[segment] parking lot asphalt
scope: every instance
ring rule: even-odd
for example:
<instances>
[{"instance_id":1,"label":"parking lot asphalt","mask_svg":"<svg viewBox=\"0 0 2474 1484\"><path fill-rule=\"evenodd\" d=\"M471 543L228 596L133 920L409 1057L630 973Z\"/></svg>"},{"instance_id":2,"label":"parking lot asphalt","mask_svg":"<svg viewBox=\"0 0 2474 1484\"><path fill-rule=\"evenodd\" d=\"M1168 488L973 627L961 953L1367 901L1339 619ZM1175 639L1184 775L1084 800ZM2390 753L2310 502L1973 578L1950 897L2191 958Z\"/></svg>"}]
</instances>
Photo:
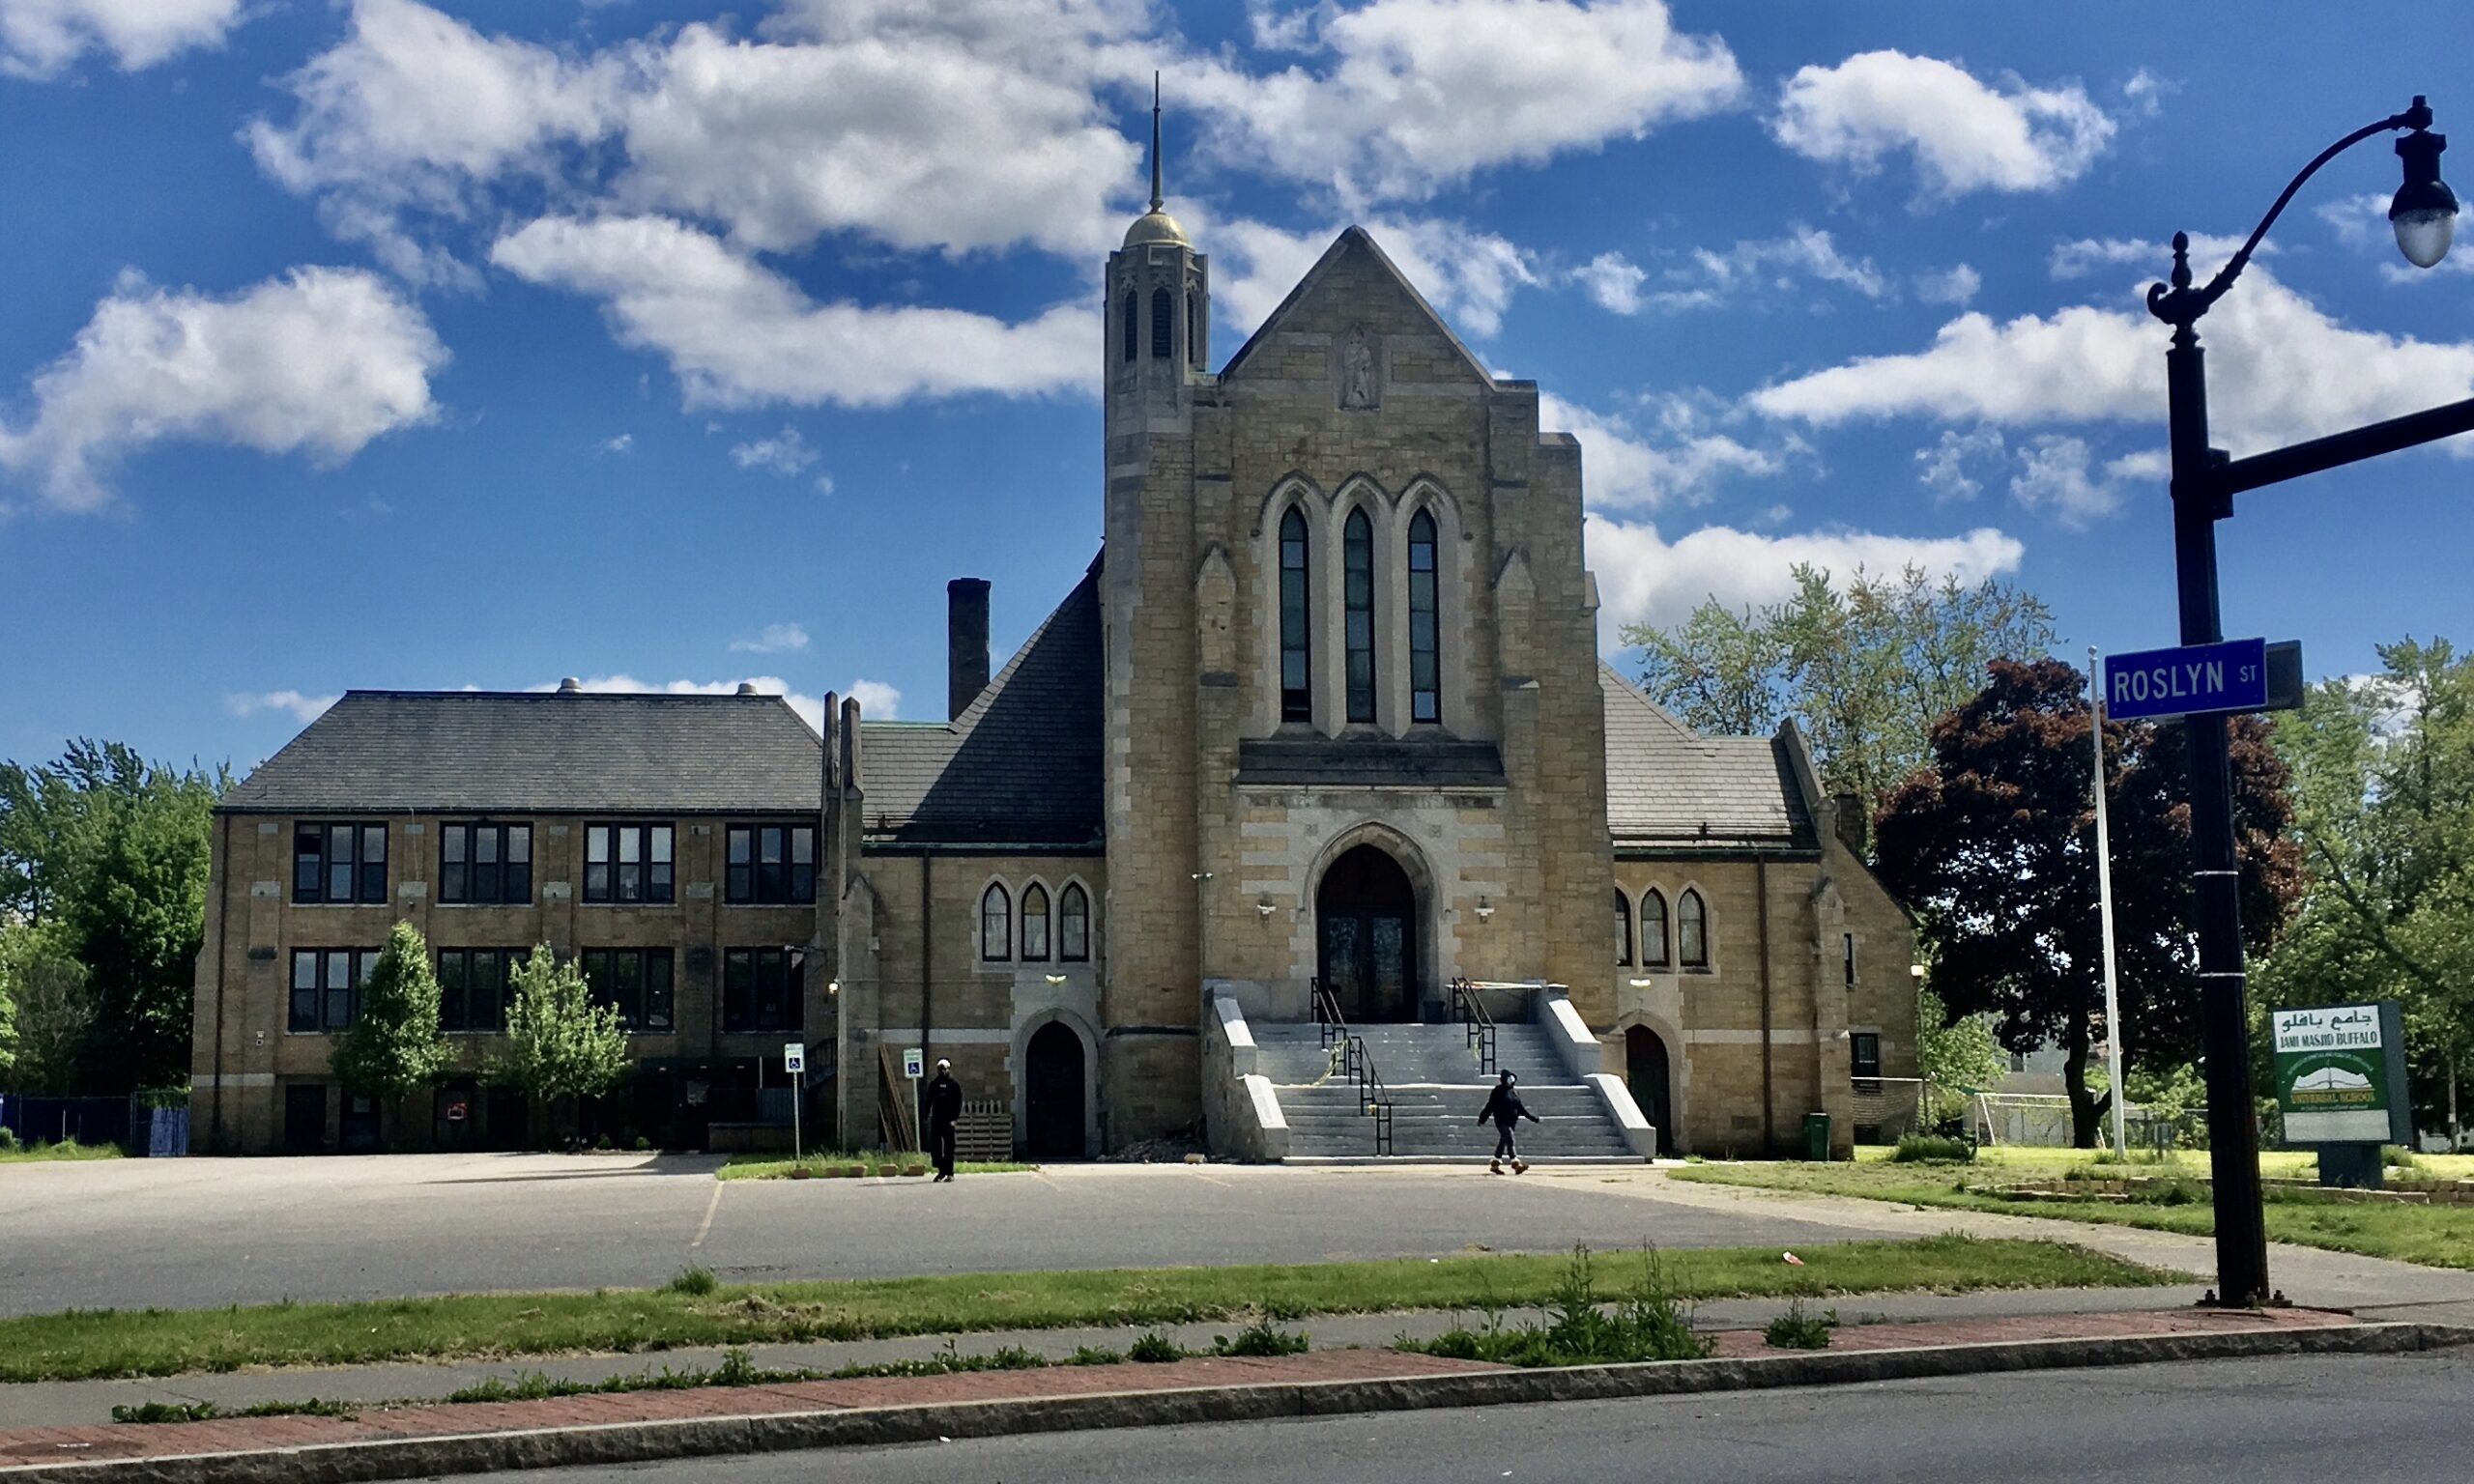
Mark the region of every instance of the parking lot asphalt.
<instances>
[{"instance_id":1,"label":"parking lot asphalt","mask_svg":"<svg viewBox=\"0 0 2474 1484\"><path fill-rule=\"evenodd\" d=\"M211 1307L235 1303L659 1284L692 1262L733 1281L900 1276L967 1271L1312 1262L1500 1251L1803 1243L1913 1234L1661 1199L1647 1169L1569 1170L1497 1179L1477 1168L1294 1168L1218 1165L1079 1165L932 1184L923 1180L715 1181L716 1157L683 1156L461 1155L124 1161L0 1166L0 1314L53 1312L73 1307Z\"/></svg>"}]
</instances>

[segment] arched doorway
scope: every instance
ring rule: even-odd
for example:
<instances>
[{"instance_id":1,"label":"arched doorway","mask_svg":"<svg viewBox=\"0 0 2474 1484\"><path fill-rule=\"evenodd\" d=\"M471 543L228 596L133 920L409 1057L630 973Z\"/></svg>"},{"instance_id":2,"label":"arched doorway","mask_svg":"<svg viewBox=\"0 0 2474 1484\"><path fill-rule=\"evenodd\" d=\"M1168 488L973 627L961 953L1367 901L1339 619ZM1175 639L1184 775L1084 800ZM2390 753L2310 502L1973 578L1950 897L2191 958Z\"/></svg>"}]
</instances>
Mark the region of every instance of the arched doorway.
<instances>
[{"instance_id":1,"label":"arched doorway","mask_svg":"<svg viewBox=\"0 0 2474 1484\"><path fill-rule=\"evenodd\" d=\"M1675 1146L1669 1056L1662 1039L1652 1029L1636 1024L1625 1030L1626 1082L1637 1105L1655 1130L1657 1153L1663 1156L1672 1156Z\"/></svg>"},{"instance_id":2,"label":"arched doorway","mask_svg":"<svg viewBox=\"0 0 2474 1484\"><path fill-rule=\"evenodd\" d=\"M1025 1154L1032 1158L1081 1158L1085 1154L1085 1060L1081 1041L1068 1025L1054 1020L1033 1032L1025 1051L1024 1112Z\"/></svg>"},{"instance_id":3,"label":"arched doorway","mask_svg":"<svg viewBox=\"0 0 2474 1484\"><path fill-rule=\"evenodd\" d=\"M1354 1022L1406 1021L1416 1018L1419 993L1417 903L1413 885L1396 860L1373 844L1360 844L1339 856L1325 873L1316 898L1319 944L1318 972L1345 1017Z\"/></svg>"}]
</instances>

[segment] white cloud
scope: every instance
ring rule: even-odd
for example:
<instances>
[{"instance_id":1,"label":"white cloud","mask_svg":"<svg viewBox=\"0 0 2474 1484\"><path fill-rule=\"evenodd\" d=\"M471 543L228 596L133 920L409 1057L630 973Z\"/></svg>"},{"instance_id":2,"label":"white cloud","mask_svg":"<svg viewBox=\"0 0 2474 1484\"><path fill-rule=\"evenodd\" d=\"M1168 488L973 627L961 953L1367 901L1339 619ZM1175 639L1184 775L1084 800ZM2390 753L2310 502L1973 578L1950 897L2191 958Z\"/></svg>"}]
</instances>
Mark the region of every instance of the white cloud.
<instances>
[{"instance_id":1,"label":"white cloud","mask_svg":"<svg viewBox=\"0 0 2474 1484\"><path fill-rule=\"evenodd\" d=\"M1809 451L1791 438L1777 449L1752 447L1726 434L1710 431L1685 402L1669 402L1661 418L1663 441L1654 442L1625 419L1594 412L1548 393L1539 394L1540 428L1571 433L1581 443L1585 501L1592 510L1657 508L1675 499L1694 504L1707 498L1717 483L1730 476L1767 477L1784 473L1794 456Z\"/></svg>"},{"instance_id":2,"label":"white cloud","mask_svg":"<svg viewBox=\"0 0 2474 1484\"><path fill-rule=\"evenodd\" d=\"M835 493L836 483L829 474L819 474L814 481L814 488L820 496L830 497Z\"/></svg>"},{"instance_id":3,"label":"white cloud","mask_svg":"<svg viewBox=\"0 0 2474 1484\"><path fill-rule=\"evenodd\" d=\"M804 627L795 623L774 623L766 626L756 635L734 640L728 647L734 652L770 653L805 651L810 645L810 637Z\"/></svg>"},{"instance_id":4,"label":"white cloud","mask_svg":"<svg viewBox=\"0 0 2474 1484\"><path fill-rule=\"evenodd\" d=\"M596 452L605 455L625 455L633 450L633 437L631 433L622 433L605 441L597 446Z\"/></svg>"},{"instance_id":5,"label":"white cloud","mask_svg":"<svg viewBox=\"0 0 2474 1484\"><path fill-rule=\"evenodd\" d=\"M892 685L882 682L860 678L851 681L846 694L860 702L863 717L878 720L893 720L898 718L901 691Z\"/></svg>"},{"instance_id":6,"label":"white cloud","mask_svg":"<svg viewBox=\"0 0 2474 1484\"><path fill-rule=\"evenodd\" d=\"M778 435L734 445L730 452L733 462L741 470L762 470L785 477L795 475L819 460L820 453L806 444L798 430L786 424Z\"/></svg>"},{"instance_id":7,"label":"white cloud","mask_svg":"<svg viewBox=\"0 0 2474 1484\"><path fill-rule=\"evenodd\" d=\"M2053 188L2083 176L2115 132L2115 125L2076 83L2038 88L2012 76L1991 86L1949 62L1886 49L1855 55L1834 67L1804 66L1785 84L1772 132L1782 146L1810 159L1846 166L1859 176L1876 172L1888 155L1912 150L1920 185L1928 197L1949 197L1974 190L2037 191Z\"/></svg>"},{"instance_id":8,"label":"white cloud","mask_svg":"<svg viewBox=\"0 0 2474 1484\"><path fill-rule=\"evenodd\" d=\"M1369 221L1366 227L1386 253L1436 309L1464 333L1482 340L1497 332L1514 291L1542 281L1528 253L1504 238L1442 218L1397 218ZM1255 328L1302 279L1343 228L1338 225L1319 232L1293 233L1249 218L1214 223L1209 241L1219 269L1214 284L1214 306L1226 322L1247 333Z\"/></svg>"},{"instance_id":9,"label":"white cloud","mask_svg":"<svg viewBox=\"0 0 2474 1484\"><path fill-rule=\"evenodd\" d=\"M1924 302L1961 306L1970 303L1981 288L1981 276L1971 266L1962 263L1946 271L1919 272L1913 279L1915 297Z\"/></svg>"},{"instance_id":10,"label":"white cloud","mask_svg":"<svg viewBox=\"0 0 2474 1484\"><path fill-rule=\"evenodd\" d=\"M582 219L556 216L536 220L496 242L491 261L526 280L600 298L620 343L663 354L684 386L690 406L820 405L881 407L915 398L984 392L1020 396L1087 389L1099 372L1100 316L1081 304L1061 304L1019 325L955 309L814 302L795 284L689 226L661 217Z\"/></svg>"},{"instance_id":11,"label":"white cloud","mask_svg":"<svg viewBox=\"0 0 2474 1484\"><path fill-rule=\"evenodd\" d=\"M2090 475L2090 449L2084 440L2063 435L2037 435L2018 450L2020 469L2009 484L2012 497L2029 508L2050 510L2064 527L2082 529L2096 518L2117 511L2124 496L2118 481L2101 474Z\"/></svg>"},{"instance_id":12,"label":"white cloud","mask_svg":"<svg viewBox=\"0 0 2474 1484\"><path fill-rule=\"evenodd\" d=\"M108 470L124 454L163 441L223 443L268 453L305 451L324 462L341 462L385 432L428 421L435 413L428 380L449 357L420 312L369 271L302 267L227 298L158 287L126 273L63 357L33 378L34 418L21 428L0 424L0 469L38 481L49 503L64 510L94 510L109 503Z\"/></svg>"},{"instance_id":13,"label":"white cloud","mask_svg":"<svg viewBox=\"0 0 2474 1484\"><path fill-rule=\"evenodd\" d=\"M2000 322L1973 312L1945 323L1927 350L1861 358L1756 390L1747 400L1760 413L1825 427L1857 419L1911 416L2018 427L2044 424L2157 425L2165 416L2164 355L2168 330L2144 311L2080 306ZM2238 455L2474 395L2474 342L2433 342L2351 328L2332 318L2256 263L2202 325L2208 342L2211 412L2216 440Z\"/></svg>"},{"instance_id":14,"label":"white cloud","mask_svg":"<svg viewBox=\"0 0 2474 1484\"><path fill-rule=\"evenodd\" d=\"M2402 260L2388 215L2392 195L2367 192L2319 207L2316 212L2333 230L2341 244L2370 254L2377 261L2382 280L2393 285L2418 283L2441 275L2474 275L2474 251L2463 244L2430 269L2418 269Z\"/></svg>"},{"instance_id":15,"label":"white cloud","mask_svg":"<svg viewBox=\"0 0 2474 1484\"><path fill-rule=\"evenodd\" d=\"M734 696L742 685L751 686L758 695L780 696L816 730L822 730L822 699L791 691L784 678L766 675L709 681L675 680L652 684L621 672L579 679L580 689L589 693L714 696ZM526 687L532 692L554 692L560 688L560 681Z\"/></svg>"},{"instance_id":16,"label":"white cloud","mask_svg":"<svg viewBox=\"0 0 2474 1484\"><path fill-rule=\"evenodd\" d=\"M2163 100L2180 91L2181 82L2161 78L2143 66L2121 87L2122 97L2133 112L2143 119L2161 116Z\"/></svg>"},{"instance_id":17,"label":"white cloud","mask_svg":"<svg viewBox=\"0 0 2474 1484\"><path fill-rule=\"evenodd\" d=\"M2171 272L2172 261L2170 246L2139 239L2085 239L2056 243L2048 258L2048 271L2053 279L2065 280L2086 277L2103 269L2124 267L2143 271L2161 280ZM2224 265L2241 245L2241 237L2200 235L2190 238L2192 270L2202 281ZM2263 243L2259 251L2262 256L2275 250L2273 243Z\"/></svg>"},{"instance_id":18,"label":"white cloud","mask_svg":"<svg viewBox=\"0 0 2474 1484\"><path fill-rule=\"evenodd\" d=\"M242 0L0 0L0 73L40 80L54 76L91 50L108 52L116 66L127 71L142 71L187 49L218 46L244 17Z\"/></svg>"},{"instance_id":19,"label":"white cloud","mask_svg":"<svg viewBox=\"0 0 2474 1484\"><path fill-rule=\"evenodd\" d=\"M1641 286L1648 274L1618 252L1609 251L1600 254L1571 274L1592 300L1608 311L1623 315L1636 314L1642 306Z\"/></svg>"},{"instance_id":20,"label":"white cloud","mask_svg":"<svg viewBox=\"0 0 2474 1484\"><path fill-rule=\"evenodd\" d=\"M286 714L302 727L314 721L342 698L338 695L305 695L300 691L288 689L271 692L227 694L224 699L226 709L235 716L245 717L269 711Z\"/></svg>"},{"instance_id":21,"label":"white cloud","mask_svg":"<svg viewBox=\"0 0 2474 1484\"><path fill-rule=\"evenodd\" d=\"M1256 31L1323 64L1318 71L1300 63L1267 75L1251 73L1217 59L1195 58L1168 66L1174 97L1213 123L1208 150L1256 169L1335 187L1343 202L1419 198L1484 168L1507 163L1539 163L1563 152L1643 136L1661 124L1707 115L1736 103L1743 91L1740 71L1722 40L1677 32L1663 0L1375 0L1349 10L1320 5L1281 14L1257 13Z\"/></svg>"},{"instance_id":22,"label":"white cloud","mask_svg":"<svg viewBox=\"0 0 2474 1484\"><path fill-rule=\"evenodd\" d=\"M1917 449L1914 455L1921 484L1934 493L1937 503L1952 499L1971 499L1982 490L1981 482L1967 471L1970 461L2000 460L2006 453L2005 438L1998 429L1978 428L1965 434L1945 428L1935 446Z\"/></svg>"},{"instance_id":23,"label":"white cloud","mask_svg":"<svg viewBox=\"0 0 2474 1484\"><path fill-rule=\"evenodd\" d=\"M1803 277L1837 284L1877 301L1893 294L1892 282L1868 258L1853 260L1840 251L1830 233L1797 223L1779 238L1740 241L1724 251L1702 248L1689 252L1686 263L1661 275L1665 287L1641 299L1647 306L1672 311L1718 307L1761 292L1794 292Z\"/></svg>"},{"instance_id":24,"label":"white cloud","mask_svg":"<svg viewBox=\"0 0 2474 1484\"><path fill-rule=\"evenodd\" d=\"M1620 625L1635 621L1671 626L1708 598L1733 608L1776 601L1793 591L1792 568L1805 562L1843 574L1860 565L1872 572L1894 572L1913 565L1970 584L2018 569L2025 545L1998 529L1984 527L1956 537L1908 537L1851 530L1823 530L1770 536L1722 526L1705 527L1669 542L1652 523L1625 523L1594 513L1587 518L1585 535L1588 562L1599 581L1601 647L1611 647Z\"/></svg>"}]
</instances>

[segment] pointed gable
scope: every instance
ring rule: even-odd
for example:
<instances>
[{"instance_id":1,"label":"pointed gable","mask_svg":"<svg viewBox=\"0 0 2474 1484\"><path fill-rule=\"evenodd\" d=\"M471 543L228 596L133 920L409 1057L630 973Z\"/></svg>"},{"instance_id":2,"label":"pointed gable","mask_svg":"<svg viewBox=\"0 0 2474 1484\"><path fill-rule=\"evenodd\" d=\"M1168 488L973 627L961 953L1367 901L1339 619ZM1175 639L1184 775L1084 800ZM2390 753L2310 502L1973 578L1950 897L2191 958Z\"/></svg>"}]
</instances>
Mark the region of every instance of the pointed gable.
<instances>
[{"instance_id":1,"label":"pointed gable","mask_svg":"<svg viewBox=\"0 0 2474 1484\"><path fill-rule=\"evenodd\" d=\"M1363 227L1348 226L1220 373L1223 384L1261 377L1290 380L1343 376L1341 337L1362 330L1376 345L1385 380L1408 384L1454 381L1493 386L1494 379Z\"/></svg>"}]
</instances>

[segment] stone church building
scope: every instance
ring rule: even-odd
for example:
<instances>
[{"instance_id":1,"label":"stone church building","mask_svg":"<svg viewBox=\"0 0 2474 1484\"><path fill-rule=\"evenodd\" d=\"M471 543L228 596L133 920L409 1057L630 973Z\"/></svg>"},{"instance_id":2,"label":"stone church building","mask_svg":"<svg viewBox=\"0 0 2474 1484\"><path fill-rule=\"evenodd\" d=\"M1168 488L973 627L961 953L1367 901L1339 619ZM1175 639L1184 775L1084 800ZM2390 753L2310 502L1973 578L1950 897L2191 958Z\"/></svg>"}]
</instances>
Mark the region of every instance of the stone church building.
<instances>
[{"instance_id":1,"label":"stone church building","mask_svg":"<svg viewBox=\"0 0 2474 1484\"><path fill-rule=\"evenodd\" d=\"M1371 1097L1417 1114L1415 1089L1433 1089L1455 1127L1486 1078L1473 1002L1539 1097L1568 1095L1568 1122L1621 1154L1800 1150L1806 1114L1832 1114L1834 1142L1895 1128L1908 1106L1884 1085L1915 1074L1912 924L1860 862L1861 814L1824 796L1799 736L1705 737L1654 704L1597 658L1596 587L1583 560L1583 447L1540 423L1536 384L1489 375L1363 229L1346 230L1250 340L1212 369L1209 262L1160 205L1157 187L1106 271L1104 546L1079 582L992 677L986 582L949 585L949 719L879 722L829 698L820 737L778 698L353 692L233 791L219 812L197 1002L195 1136L224 1150L352 1147L374 1110L333 1087L327 1055L391 920L417 921L437 954L463 1070L412 1122L411 1143L519 1144L529 1110L485 1075L510 962L536 942L574 956L630 1022L640 1072L595 1115L602 1129L716 1149L783 1119L792 1096L845 1146L878 1144L905 1117L904 1051L953 1060L983 1135L1052 1158L1185 1135L1256 1157L1358 1152ZM1315 1013L1344 1021L1384 1086L1353 1081L1337 1123L1312 1111L1337 1078ZM794 1040L812 1050L794 1078L781 1053Z\"/></svg>"}]
</instances>

